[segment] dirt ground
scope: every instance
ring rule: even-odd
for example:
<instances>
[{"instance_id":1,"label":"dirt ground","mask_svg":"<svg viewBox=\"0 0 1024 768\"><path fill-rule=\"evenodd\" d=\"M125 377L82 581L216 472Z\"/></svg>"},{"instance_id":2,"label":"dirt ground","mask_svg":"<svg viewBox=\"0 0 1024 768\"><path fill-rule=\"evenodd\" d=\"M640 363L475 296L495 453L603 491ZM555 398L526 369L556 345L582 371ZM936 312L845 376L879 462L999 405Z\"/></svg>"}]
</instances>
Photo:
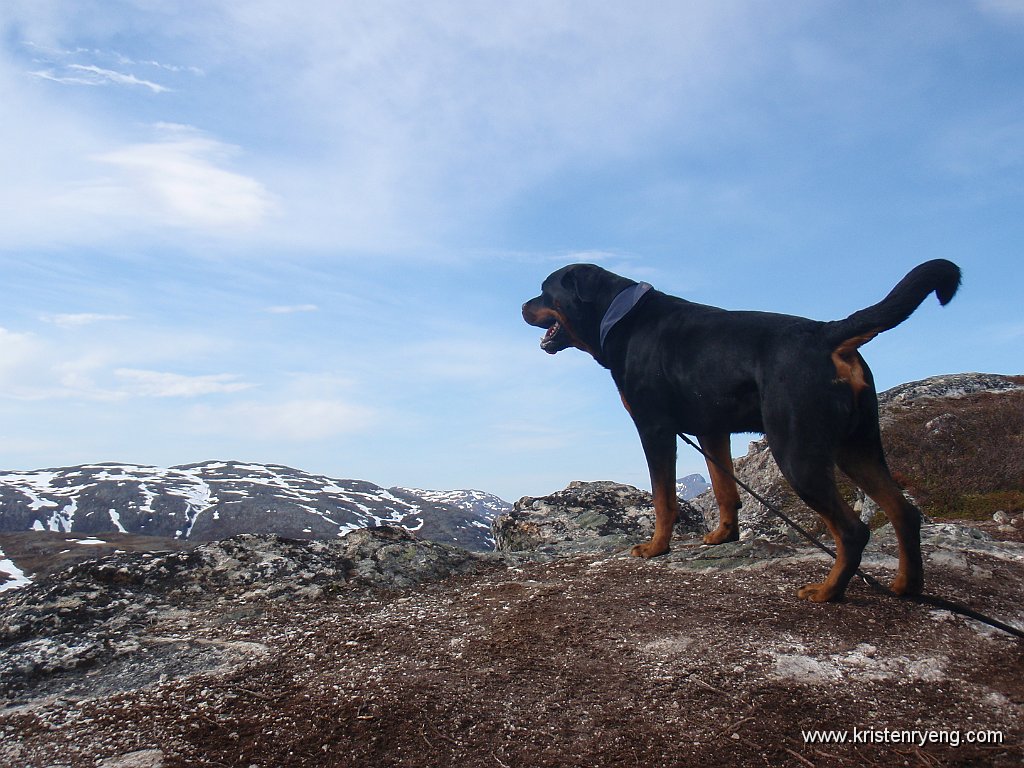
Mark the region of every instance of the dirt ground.
<instances>
[{"instance_id":1,"label":"dirt ground","mask_svg":"<svg viewBox=\"0 0 1024 768\"><path fill-rule=\"evenodd\" d=\"M803 551L767 560L686 560L698 543L675 541L673 556L646 562L618 555L577 555L549 562L490 563L469 574L404 592L344 592L305 602L279 603L237 599L188 605L150 628L142 644L183 642L238 651L218 669L196 674L164 674L155 684L89 698L56 694L0 712L0 766L261 766L676 766L1019 766L1023 763L1024 644L960 617L881 595L856 582L840 604L812 605L795 598L795 588L828 570L820 556ZM1023 561L928 549L928 591L1020 623ZM867 569L887 581L892 557L883 551ZM808 743L804 730L837 731L831 743Z\"/></svg>"}]
</instances>

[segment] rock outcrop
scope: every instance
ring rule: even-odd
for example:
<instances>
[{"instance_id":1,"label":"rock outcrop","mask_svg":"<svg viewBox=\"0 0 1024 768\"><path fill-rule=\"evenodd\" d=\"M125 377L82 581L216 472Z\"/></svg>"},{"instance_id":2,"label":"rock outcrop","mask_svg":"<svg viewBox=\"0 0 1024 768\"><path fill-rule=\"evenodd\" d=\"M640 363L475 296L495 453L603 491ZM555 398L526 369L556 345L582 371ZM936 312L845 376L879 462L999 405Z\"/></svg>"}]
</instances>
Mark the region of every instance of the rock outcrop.
<instances>
[{"instance_id":1,"label":"rock outcrop","mask_svg":"<svg viewBox=\"0 0 1024 768\"><path fill-rule=\"evenodd\" d=\"M961 374L936 377L900 385L879 394L880 420L889 466L900 483L927 516L988 520L998 509L1011 513L1024 508L1024 428L1024 378L991 374ZM747 454L735 461L736 476L815 534L828 535L819 517L799 500L779 470L764 439L753 441ZM777 540L795 540L796 534L745 492L741 491L740 529L742 538L753 536ZM840 485L849 502L865 521L877 526L886 522L875 504L840 476ZM690 502L702 514L709 529L717 525L718 509L710 490ZM970 514L972 502L977 512Z\"/></svg>"},{"instance_id":2,"label":"rock outcrop","mask_svg":"<svg viewBox=\"0 0 1024 768\"><path fill-rule=\"evenodd\" d=\"M239 649L229 644L206 643L184 638L151 638L146 628L175 619L186 606L254 603L279 604L293 610L334 593L365 588L406 589L475 569L482 560L466 550L420 539L397 527L357 530L336 541L297 541L270 535L243 535L180 552L118 554L80 563L6 595L0 615L0 696L16 699L23 688L64 690L90 687L82 670L102 664L123 668L124 685L140 685L165 675L222 665ZM118 674L107 685L116 686ZM245 656L255 649L245 646Z\"/></svg>"},{"instance_id":3,"label":"rock outcrop","mask_svg":"<svg viewBox=\"0 0 1024 768\"><path fill-rule=\"evenodd\" d=\"M817 550L757 538L709 548L692 539L676 540L671 554L648 561L613 552L550 556L475 555L415 540L403 532L366 530L329 543L248 536L167 556L120 555L72 568L0 597L0 765L22 768L133 768L400 765L415 768L509 765L642 765L666 768L685 762L718 768L745 765L893 765L911 760L930 766L1021 765L1024 657L1014 639L959 616L887 597L855 581L843 605L813 606L794 597L797 584L820 577L829 565ZM956 524L926 526L923 540L930 590L1020 625L1024 545L1000 543ZM810 743L804 733L854 728L902 729L959 735L959 743ZM895 568L895 541L883 532L871 540L864 567L886 580Z\"/></svg>"},{"instance_id":4,"label":"rock outcrop","mask_svg":"<svg viewBox=\"0 0 1024 768\"><path fill-rule=\"evenodd\" d=\"M652 494L631 486L612 482L587 482L573 481L566 489L544 497L525 497L516 502L512 510L495 518L492 531L498 550L514 552L528 551L546 554L595 551L610 552L628 548L649 538L653 534L655 517ZM681 535L704 531L703 520L684 502L680 502L681 512L675 531Z\"/></svg>"}]
</instances>

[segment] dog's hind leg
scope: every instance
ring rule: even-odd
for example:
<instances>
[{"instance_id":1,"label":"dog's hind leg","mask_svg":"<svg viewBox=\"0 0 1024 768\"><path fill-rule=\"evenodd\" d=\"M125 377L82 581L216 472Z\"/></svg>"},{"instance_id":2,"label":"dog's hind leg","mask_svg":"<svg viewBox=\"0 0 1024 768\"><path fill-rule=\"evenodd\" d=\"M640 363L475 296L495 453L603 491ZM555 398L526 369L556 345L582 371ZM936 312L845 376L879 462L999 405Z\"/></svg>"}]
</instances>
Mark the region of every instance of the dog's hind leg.
<instances>
[{"instance_id":1,"label":"dog's hind leg","mask_svg":"<svg viewBox=\"0 0 1024 768\"><path fill-rule=\"evenodd\" d=\"M899 547L899 561L898 572L890 588L898 595L918 595L923 589L923 565L920 544L921 513L904 495L889 471L879 437L876 432L871 440L871 435L858 442L843 444L840 448L837 464L860 488L880 506L893 526Z\"/></svg>"},{"instance_id":2,"label":"dog's hind leg","mask_svg":"<svg viewBox=\"0 0 1024 768\"><path fill-rule=\"evenodd\" d=\"M713 435L698 435L698 441L705 454L714 494L719 510L719 524L716 530L704 536L703 541L706 544L714 545L739 540L739 533L737 511L741 504L737 486L733 474L733 465L730 448L730 434L725 433Z\"/></svg>"},{"instance_id":3,"label":"dog's hind leg","mask_svg":"<svg viewBox=\"0 0 1024 768\"><path fill-rule=\"evenodd\" d=\"M828 576L824 582L806 584L798 590L798 596L813 602L823 602L841 599L849 582L859 567L863 551L870 536L869 528L861 522L853 510L841 497L835 485L831 470L826 476L811 486L803 484L794 487L804 501L822 516L834 540L836 559Z\"/></svg>"},{"instance_id":4,"label":"dog's hind leg","mask_svg":"<svg viewBox=\"0 0 1024 768\"><path fill-rule=\"evenodd\" d=\"M840 600L850 580L860 565L861 556L870 534L867 526L861 522L852 509L841 497L835 483L833 466L830 455L822 446L814 447L803 444L797 451L779 451L772 445L773 452L783 474L803 501L821 515L834 539L836 560L827 578L823 582L807 584L798 590L798 597L815 602Z\"/></svg>"}]
</instances>

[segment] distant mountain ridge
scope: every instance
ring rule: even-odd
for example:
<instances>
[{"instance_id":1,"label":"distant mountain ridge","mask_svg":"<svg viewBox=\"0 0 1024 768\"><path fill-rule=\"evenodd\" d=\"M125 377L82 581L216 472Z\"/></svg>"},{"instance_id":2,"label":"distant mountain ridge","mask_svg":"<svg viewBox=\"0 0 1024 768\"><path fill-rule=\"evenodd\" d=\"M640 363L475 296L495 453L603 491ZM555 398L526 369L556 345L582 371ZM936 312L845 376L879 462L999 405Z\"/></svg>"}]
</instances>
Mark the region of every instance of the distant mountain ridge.
<instances>
[{"instance_id":1,"label":"distant mountain ridge","mask_svg":"<svg viewBox=\"0 0 1024 768\"><path fill-rule=\"evenodd\" d=\"M470 550L491 549L490 524L494 515L511 507L507 501L479 491L429 491L399 487L386 489L365 481L330 478L279 465L213 461L163 468L129 464L107 463L31 471L0 472L0 532L41 530L96 534L117 532L167 537L182 540L219 540L241 533L272 533L296 539L335 538L353 530L387 524L404 528L424 538L455 544Z\"/></svg>"},{"instance_id":2,"label":"distant mountain ridge","mask_svg":"<svg viewBox=\"0 0 1024 768\"><path fill-rule=\"evenodd\" d=\"M676 484L678 497L684 500L688 501L700 495L712 487L703 476L699 474L692 474L678 479Z\"/></svg>"}]
</instances>

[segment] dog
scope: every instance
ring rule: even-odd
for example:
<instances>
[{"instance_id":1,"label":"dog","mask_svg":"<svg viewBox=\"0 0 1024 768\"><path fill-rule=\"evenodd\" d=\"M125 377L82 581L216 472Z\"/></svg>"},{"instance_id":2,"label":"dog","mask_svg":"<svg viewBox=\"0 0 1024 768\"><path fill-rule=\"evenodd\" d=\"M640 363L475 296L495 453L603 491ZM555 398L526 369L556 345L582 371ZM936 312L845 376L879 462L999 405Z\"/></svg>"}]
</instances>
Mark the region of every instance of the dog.
<instances>
[{"instance_id":1,"label":"dog","mask_svg":"<svg viewBox=\"0 0 1024 768\"><path fill-rule=\"evenodd\" d=\"M798 597L816 602L840 600L859 565L870 531L838 493L834 470L837 466L881 507L897 532L900 566L891 587L897 595L919 595L924 582L920 542L921 512L906 499L888 469L880 437L877 398L872 375L858 348L907 319L932 291L945 306L961 286L961 271L956 264L939 258L918 265L880 302L838 321L817 321L797 316L753 311L732 311L683 300L587 263L560 268L544 280L541 294L522 305L523 320L546 331L540 345L549 355L575 346L610 371L624 405L638 431L650 472L656 519L653 537L631 549L634 556L649 558L667 553L678 510L675 481L677 433L694 434L705 455L719 514L718 528L704 537L704 543L714 545L739 539L737 511L741 503L731 467L730 434L740 432L763 433L782 473L801 499L822 517L835 542L836 560L825 581L801 586Z\"/></svg>"}]
</instances>

